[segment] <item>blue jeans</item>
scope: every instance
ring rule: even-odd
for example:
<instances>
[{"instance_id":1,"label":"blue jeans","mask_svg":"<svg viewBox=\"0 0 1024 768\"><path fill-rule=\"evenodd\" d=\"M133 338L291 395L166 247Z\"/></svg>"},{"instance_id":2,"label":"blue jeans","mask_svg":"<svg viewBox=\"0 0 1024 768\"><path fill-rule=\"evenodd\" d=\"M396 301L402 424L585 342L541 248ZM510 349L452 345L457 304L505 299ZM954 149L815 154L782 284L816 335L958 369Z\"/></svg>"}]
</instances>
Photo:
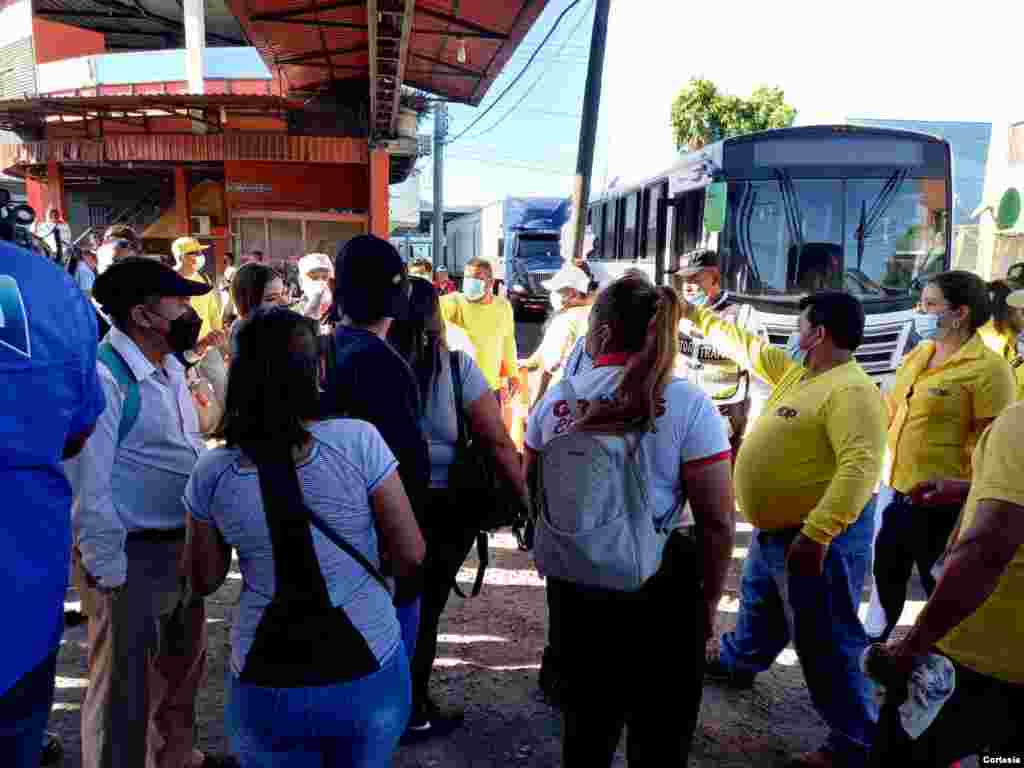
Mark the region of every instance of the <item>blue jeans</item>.
<instances>
[{"instance_id":1,"label":"blue jeans","mask_svg":"<svg viewBox=\"0 0 1024 768\"><path fill-rule=\"evenodd\" d=\"M380 670L358 680L334 685L303 688L269 688L245 684L229 671L229 699L225 711L226 726L232 751L245 768L390 768L395 750L409 718L411 706L411 683L408 658L403 648L398 648Z\"/></svg>"},{"instance_id":2,"label":"blue jeans","mask_svg":"<svg viewBox=\"0 0 1024 768\"><path fill-rule=\"evenodd\" d=\"M7 691L0 695L0 752L3 766L10 768L38 768L41 755L43 736L48 721L54 694L57 652L55 651L35 668L23 676Z\"/></svg>"},{"instance_id":3,"label":"blue jeans","mask_svg":"<svg viewBox=\"0 0 1024 768\"><path fill-rule=\"evenodd\" d=\"M768 669L787 644L793 640L813 703L831 731L825 746L855 766L864 763L871 746L879 713L873 685L861 671L860 658L869 641L857 613L864 582L870 567L874 516L873 499L852 526L830 543L821 580L788 579L785 567L786 552L797 531L769 532L755 531L743 573L739 616L736 631L723 635L719 659L724 667L739 672L757 673Z\"/></svg>"},{"instance_id":4,"label":"blue jeans","mask_svg":"<svg viewBox=\"0 0 1024 768\"><path fill-rule=\"evenodd\" d=\"M407 658L411 661L415 653L420 621L422 597L418 596L411 602L396 607L396 613L400 626L402 638L406 650Z\"/></svg>"}]
</instances>

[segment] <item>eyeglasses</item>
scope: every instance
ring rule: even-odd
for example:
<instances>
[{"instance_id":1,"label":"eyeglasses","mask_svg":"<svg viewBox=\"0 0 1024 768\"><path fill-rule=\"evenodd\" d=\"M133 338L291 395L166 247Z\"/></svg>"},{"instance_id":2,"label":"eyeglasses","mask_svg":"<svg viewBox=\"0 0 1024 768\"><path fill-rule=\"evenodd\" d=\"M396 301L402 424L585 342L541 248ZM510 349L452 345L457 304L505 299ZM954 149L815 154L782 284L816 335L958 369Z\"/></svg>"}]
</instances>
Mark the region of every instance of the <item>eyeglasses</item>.
<instances>
[{"instance_id":1,"label":"eyeglasses","mask_svg":"<svg viewBox=\"0 0 1024 768\"><path fill-rule=\"evenodd\" d=\"M944 301L920 300L915 306L916 312L930 313L938 309L939 311L952 308L950 304Z\"/></svg>"}]
</instances>

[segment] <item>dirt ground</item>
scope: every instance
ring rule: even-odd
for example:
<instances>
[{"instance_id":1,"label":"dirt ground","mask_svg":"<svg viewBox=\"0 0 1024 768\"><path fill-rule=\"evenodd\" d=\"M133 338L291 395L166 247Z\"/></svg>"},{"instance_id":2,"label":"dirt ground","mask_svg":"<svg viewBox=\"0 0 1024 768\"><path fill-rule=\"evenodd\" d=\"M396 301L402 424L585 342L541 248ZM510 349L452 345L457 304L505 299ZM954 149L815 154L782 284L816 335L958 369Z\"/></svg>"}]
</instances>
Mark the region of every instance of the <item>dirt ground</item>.
<instances>
[{"instance_id":1,"label":"dirt ground","mask_svg":"<svg viewBox=\"0 0 1024 768\"><path fill-rule=\"evenodd\" d=\"M536 678L545 638L545 605L543 585L528 555L518 551L510 534L499 534L492 540L492 562L482 596L465 602L453 596L442 622L438 661L433 682L434 695L443 707L465 710L465 725L447 739L399 749L395 768L483 768L491 766L524 766L554 768L560 765L560 719L557 712L540 701L536 691ZM817 748L825 736L824 726L813 710L793 651L786 651L768 673L761 675L752 691L736 692L710 685L705 687L701 718L690 764L719 767L780 765L789 753ZM223 711L231 613L242 583L236 566L224 587L207 601L210 671L198 702L200 748L212 751L224 751ZM85 661L85 626L66 631L59 659L57 692L50 726L65 739L67 768L80 767L80 706L87 685ZM721 630L730 629L735 621L739 572L751 536L748 526L739 526L728 594L719 617ZM471 583L475 561L471 559L459 580ZM78 599L72 590L68 595L69 607ZM626 766L621 750L615 766Z\"/></svg>"}]
</instances>

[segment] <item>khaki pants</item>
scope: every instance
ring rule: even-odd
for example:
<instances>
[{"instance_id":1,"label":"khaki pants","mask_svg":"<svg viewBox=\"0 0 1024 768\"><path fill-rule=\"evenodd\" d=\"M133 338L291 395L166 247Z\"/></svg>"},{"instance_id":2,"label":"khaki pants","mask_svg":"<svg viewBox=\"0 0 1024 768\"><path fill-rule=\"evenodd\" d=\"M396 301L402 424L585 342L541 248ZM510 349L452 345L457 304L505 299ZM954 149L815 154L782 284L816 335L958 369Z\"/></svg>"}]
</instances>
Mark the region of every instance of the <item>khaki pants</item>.
<instances>
[{"instance_id":1,"label":"khaki pants","mask_svg":"<svg viewBox=\"0 0 1024 768\"><path fill-rule=\"evenodd\" d=\"M190 765L194 743L196 694L203 681L206 667L206 635L204 602L187 594L178 564L185 539L173 541L128 541L125 548L128 559L127 583L114 595L99 592L75 552L75 565L88 624L89 656L89 684L82 710L82 768L185 768Z\"/></svg>"}]
</instances>

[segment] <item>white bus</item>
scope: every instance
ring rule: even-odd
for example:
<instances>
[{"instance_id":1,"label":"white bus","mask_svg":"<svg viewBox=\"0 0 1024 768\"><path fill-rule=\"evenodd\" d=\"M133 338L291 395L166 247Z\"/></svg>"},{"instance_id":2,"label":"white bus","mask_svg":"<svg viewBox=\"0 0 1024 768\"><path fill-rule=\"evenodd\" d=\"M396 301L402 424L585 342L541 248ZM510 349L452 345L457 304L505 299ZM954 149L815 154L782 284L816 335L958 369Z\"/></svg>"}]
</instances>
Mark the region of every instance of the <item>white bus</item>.
<instances>
[{"instance_id":1,"label":"white bus","mask_svg":"<svg viewBox=\"0 0 1024 768\"><path fill-rule=\"evenodd\" d=\"M799 298L811 292L827 288L847 290L862 299L867 316L864 342L855 355L860 363L880 384L890 377L912 342L912 317L923 277L950 268L951 152L948 142L933 136L889 129L846 126L813 126L770 131L727 139L685 155L669 170L638 185L620 188L589 205L588 222L597 240L589 261L597 279L604 281L636 267L648 273L658 284L671 283L681 255L700 247L719 251L724 287L757 309L771 341L782 346L797 326Z\"/></svg>"}]
</instances>

